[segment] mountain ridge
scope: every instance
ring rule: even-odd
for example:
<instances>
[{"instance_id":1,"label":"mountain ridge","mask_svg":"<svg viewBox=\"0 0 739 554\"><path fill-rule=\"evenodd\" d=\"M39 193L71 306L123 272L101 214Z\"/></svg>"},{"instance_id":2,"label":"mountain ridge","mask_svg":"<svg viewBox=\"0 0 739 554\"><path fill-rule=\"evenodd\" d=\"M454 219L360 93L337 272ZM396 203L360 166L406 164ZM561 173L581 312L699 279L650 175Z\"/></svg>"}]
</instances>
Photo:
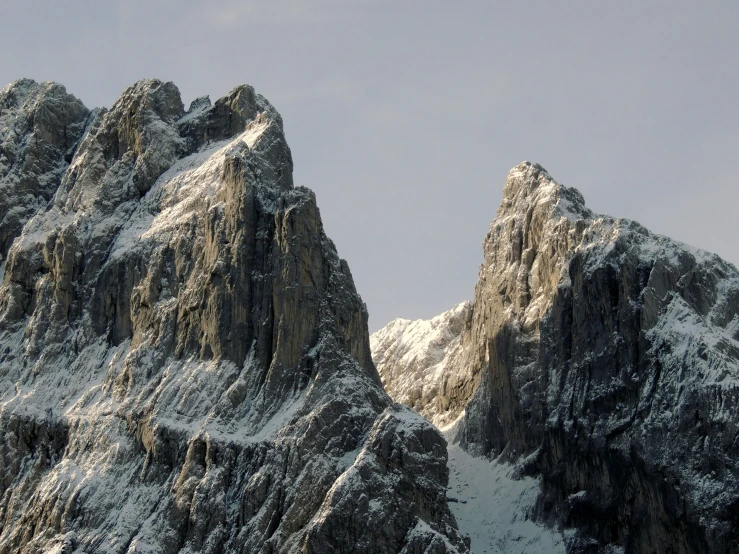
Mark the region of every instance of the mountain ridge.
<instances>
[{"instance_id":1,"label":"mountain ridge","mask_svg":"<svg viewBox=\"0 0 739 554\"><path fill-rule=\"evenodd\" d=\"M2 262L4 273L0 293L0 552L212 553L221 552L467 552L467 547L446 504L446 444L442 436L420 417L392 402L382 389L370 355L366 308L354 286L350 270L324 232L313 192L292 183L292 160L278 111L246 84L213 103L202 97L185 110L175 84L145 79L127 88L113 107L85 112L84 127L68 158L56 159L52 196L27 213ZM13 205L26 191L14 186L13 171L0 175L0 187ZM10 148L36 140L35 127L23 127L19 141L0 144L0 159L9 159ZM0 118L25 110L34 118L40 106L14 103ZM64 135L71 117L50 119L54 132ZM32 182L39 167L12 166ZM8 99L20 85L35 86L25 81L2 90ZM74 111L77 101L65 96L67 109Z\"/></svg>"},{"instance_id":2,"label":"mountain ridge","mask_svg":"<svg viewBox=\"0 0 739 554\"><path fill-rule=\"evenodd\" d=\"M593 214L578 191L559 185L540 165L524 162L509 172L499 210L484 241L485 263L481 266L470 317L460 332L458 354L446 361L433 409L449 422L461 418L448 435L470 453L518 463L521 473L542 476L542 489L534 512L540 521L582 531L567 544L571 552L605 551L615 545L629 552L649 552L656 547L673 552L734 552L739 546L736 530L738 520L737 411L739 384L739 271L717 256L652 233L636 222ZM380 357L379 369L391 394L395 385L390 377L407 372L402 358L392 368Z\"/></svg>"}]
</instances>

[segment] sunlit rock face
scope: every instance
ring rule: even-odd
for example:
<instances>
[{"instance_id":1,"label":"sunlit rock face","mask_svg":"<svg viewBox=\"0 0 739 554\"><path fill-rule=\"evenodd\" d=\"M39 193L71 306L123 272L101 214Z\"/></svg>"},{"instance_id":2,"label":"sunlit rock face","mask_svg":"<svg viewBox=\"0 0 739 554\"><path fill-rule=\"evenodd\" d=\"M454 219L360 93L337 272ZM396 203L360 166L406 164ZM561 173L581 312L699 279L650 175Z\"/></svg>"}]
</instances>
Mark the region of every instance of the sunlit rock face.
<instances>
[{"instance_id":1,"label":"sunlit rock face","mask_svg":"<svg viewBox=\"0 0 739 554\"><path fill-rule=\"evenodd\" d=\"M0 93L0 216L2 284L0 291L0 553L102 552L211 553L467 552L446 502L446 441L427 421L387 397L371 359L366 309L355 289L349 268L325 234L313 192L293 185L291 156L278 112L249 86L240 86L214 104L202 97L185 110L175 85L147 79L127 88L111 109L89 111L58 85L18 81Z\"/></svg>"},{"instance_id":2,"label":"sunlit rock face","mask_svg":"<svg viewBox=\"0 0 739 554\"><path fill-rule=\"evenodd\" d=\"M509 172L502 203L484 241L484 258L471 307L461 326L447 324L446 347L440 342L438 321L394 323L371 337L379 370L390 394L444 426L456 421L447 434L471 454L517 463L521 474L539 475L542 488L533 514L542 522L578 530L568 539L569 552L607 552L617 546L628 552L739 552L739 271L719 257L649 232L636 222L592 213L577 190L560 185L539 165L525 162ZM430 357L405 355L433 351ZM450 322L450 312L438 317Z\"/></svg>"},{"instance_id":3,"label":"sunlit rock face","mask_svg":"<svg viewBox=\"0 0 739 554\"><path fill-rule=\"evenodd\" d=\"M385 389L394 400L414 409L439 427L444 428L455 420L458 414L448 409L448 399L440 393L444 382L450 374L458 372L457 364L460 356L460 337L471 314L471 302L464 302L430 320L418 320L396 319L370 337L372 355Z\"/></svg>"}]
</instances>

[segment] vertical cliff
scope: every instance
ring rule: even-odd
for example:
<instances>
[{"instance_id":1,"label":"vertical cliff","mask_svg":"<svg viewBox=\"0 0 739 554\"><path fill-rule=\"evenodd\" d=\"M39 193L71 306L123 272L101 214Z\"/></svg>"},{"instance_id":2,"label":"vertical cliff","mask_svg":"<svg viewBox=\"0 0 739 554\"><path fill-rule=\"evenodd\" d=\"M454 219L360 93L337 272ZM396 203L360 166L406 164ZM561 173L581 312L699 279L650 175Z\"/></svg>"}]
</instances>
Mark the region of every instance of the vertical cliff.
<instances>
[{"instance_id":1,"label":"vertical cliff","mask_svg":"<svg viewBox=\"0 0 739 554\"><path fill-rule=\"evenodd\" d=\"M313 192L293 185L291 156L278 112L249 86L240 86L214 104L202 97L185 110L175 85L147 79L129 87L111 109L89 112L57 85L18 82L4 89L0 115L5 150L11 169L23 178L0 181L0 206L26 206L28 183L44 182L35 194L42 199L10 223L0 299L0 552L206 552L408 552L463 552L467 549L446 506L446 442L436 430L409 410L393 404L382 388L370 355L366 308L356 292L349 269L324 233ZM52 145L50 165L24 165L7 154L34 141ZM60 127L48 126L38 117L57 108L68 135L59 143ZM17 119L13 110L35 115L36 126L6 123ZM17 100L25 89L36 90L36 105Z\"/></svg>"},{"instance_id":2,"label":"vertical cliff","mask_svg":"<svg viewBox=\"0 0 739 554\"><path fill-rule=\"evenodd\" d=\"M455 355L447 358L433 407L419 407L444 422L458 420L451 434L469 453L517 463L521 474L539 475L542 486L534 515L544 522L580 530L568 543L571 552L601 552L618 545L628 552L734 552L739 550L739 411L739 271L719 257L652 233L635 222L598 215L588 210L579 191L558 184L538 165L524 162L509 173L498 213L484 242L485 261L480 270L471 312L455 340L459 342ZM382 378L405 373L404 365L378 365Z\"/></svg>"}]
</instances>

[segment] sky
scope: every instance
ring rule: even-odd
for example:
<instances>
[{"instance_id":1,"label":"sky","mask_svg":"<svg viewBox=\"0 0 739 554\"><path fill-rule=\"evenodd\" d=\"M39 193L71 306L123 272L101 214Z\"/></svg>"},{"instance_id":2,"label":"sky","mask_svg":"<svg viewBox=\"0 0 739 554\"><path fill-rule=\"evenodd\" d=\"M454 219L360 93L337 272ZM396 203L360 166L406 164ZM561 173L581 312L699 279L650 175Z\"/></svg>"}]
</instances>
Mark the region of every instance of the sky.
<instances>
[{"instance_id":1,"label":"sky","mask_svg":"<svg viewBox=\"0 0 739 554\"><path fill-rule=\"evenodd\" d=\"M474 295L483 239L499 205L507 171L525 159L541 163L558 182L580 189L590 209L636 220L650 229L739 262L737 231L739 139L739 2L634 1L610 2L336 0L82 1L0 0L0 87L20 77L58 81L90 107L112 105L125 87L142 78L155 77L177 83L185 104L206 93L215 101L241 82L251 84L281 112L295 164L295 183L315 190L326 231L350 266L357 288L369 308L371 332L395 318L429 318Z\"/></svg>"}]
</instances>

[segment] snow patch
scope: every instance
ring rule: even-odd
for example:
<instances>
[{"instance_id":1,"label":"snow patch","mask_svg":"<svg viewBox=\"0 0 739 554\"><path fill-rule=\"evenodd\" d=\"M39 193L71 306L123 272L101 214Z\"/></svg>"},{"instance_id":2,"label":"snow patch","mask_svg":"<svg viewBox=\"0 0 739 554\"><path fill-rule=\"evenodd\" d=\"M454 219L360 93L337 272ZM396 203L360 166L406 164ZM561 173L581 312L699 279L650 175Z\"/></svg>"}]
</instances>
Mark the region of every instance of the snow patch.
<instances>
[{"instance_id":1,"label":"snow patch","mask_svg":"<svg viewBox=\"0 0 739 554\"><path fill-rule=\"evenodd\" d=\"M448 449L450 474L448 495L450 508L456 519L461 533L471 538L471 553L476 554L565 554L565 537L563 533L536 523L527 516L533 508L540 490L539 480L529 477L513 479L515 469L513 465L471 456L457 445L451 445Z\"/></svg>"}]
</instances>

